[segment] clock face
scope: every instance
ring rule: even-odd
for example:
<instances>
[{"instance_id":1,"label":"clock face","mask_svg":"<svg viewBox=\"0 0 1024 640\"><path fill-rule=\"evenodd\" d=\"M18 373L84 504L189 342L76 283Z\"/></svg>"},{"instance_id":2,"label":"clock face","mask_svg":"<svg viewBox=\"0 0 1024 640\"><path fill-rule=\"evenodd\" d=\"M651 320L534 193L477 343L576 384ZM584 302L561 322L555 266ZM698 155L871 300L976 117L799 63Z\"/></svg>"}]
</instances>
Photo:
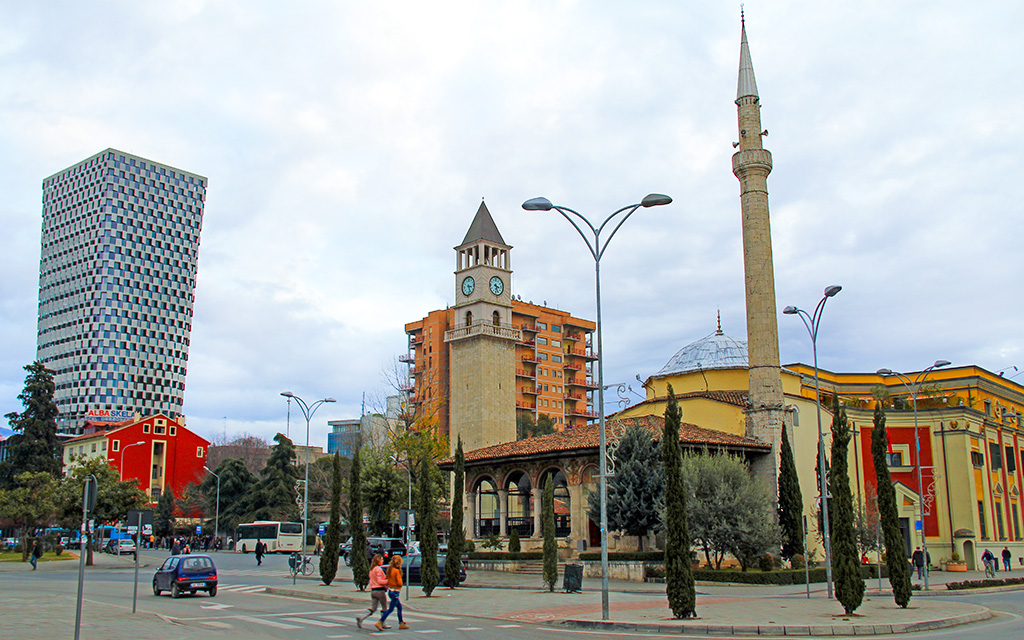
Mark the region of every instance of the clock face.
<instances>
[{"instance_id":1,"label":"clock face","mask_svg":"<svg viewBox=\"0 0 1024 640\"><path fill-rule=\"evenodd\" d=\"M475 288L475 282L472 276L465 278L462 282L461 288L464 295L468 296L472 294Z\"/></svg>"},{"instance_id":2,"label":"clock face","mask_svg":"<svg viewBox=\"0 0 1024 640\"><path fill-rule=\"evenodd\" d=\"M489 286L492 293L497 296L502 294L504 287L502 280L497 276L493 276L489 282Z\"/></svg>"}]
</instances>

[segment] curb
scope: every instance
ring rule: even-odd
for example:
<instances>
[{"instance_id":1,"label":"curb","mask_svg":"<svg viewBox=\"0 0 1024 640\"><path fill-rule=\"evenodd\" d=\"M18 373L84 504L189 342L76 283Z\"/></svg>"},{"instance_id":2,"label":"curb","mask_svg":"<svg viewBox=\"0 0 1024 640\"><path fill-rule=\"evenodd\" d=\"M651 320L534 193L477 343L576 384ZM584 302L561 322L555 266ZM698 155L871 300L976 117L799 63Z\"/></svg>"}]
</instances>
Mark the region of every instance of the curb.
<instances>
[{"instance_id":1,"label":"curb","mask_svg":"<svg viewBox=\"0 0 1024 640\"><path fill-rule=\"evenodd\" d=\"M878 624L804 625L707 625L683 623L676 625L646 623L612 622L589 620L565 620L560 623L569 627L594 630L615 630L664 634L669 633L716 636L820 636L881 635L911 633L946 628L990 619L994 615L987 609L983 612L969 614L945 619L912 623Z\"/></svg>"}]
</instances>

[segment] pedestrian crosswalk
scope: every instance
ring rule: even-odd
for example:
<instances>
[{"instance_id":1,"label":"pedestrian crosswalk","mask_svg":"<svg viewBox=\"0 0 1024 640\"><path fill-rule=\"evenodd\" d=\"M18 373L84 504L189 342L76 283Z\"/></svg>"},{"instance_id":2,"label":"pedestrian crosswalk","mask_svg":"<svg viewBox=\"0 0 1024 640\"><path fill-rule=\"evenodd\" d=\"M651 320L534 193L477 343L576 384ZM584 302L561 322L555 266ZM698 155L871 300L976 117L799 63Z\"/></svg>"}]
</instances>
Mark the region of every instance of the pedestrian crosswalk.
<instances>
[{"instance_id":1,"label":"pedestrian crosswalk","mask_svg":"<svg viewBox=\"0 0 1024 640\"><path fill-rule=\"evenodd\" d=\"M222 592L230 592L251 594L264 592L268 586L264 585L246 585L219 585L218 590Z\"/></svg>"},{"instance_id":2,"label":"pedestrian crosswalk","mask_svg":"<svg viewBox=\"0 0 1024 640\"><path fill-rule=\"evenodd\" d=\"M279 570L263 569L254 568L252 569L219 569L218 574L222 576L246 576L250 577L267 576L277 576L279 577L288 575L287 572L283 572Z\"/></svg>"},{"instance_id":3,"label":"pedestrian crosswalk","mask_svg":"<svg viewBox=\"0 0 1024 640\"><path fill-rule=\"evenodd\" d=\"M238 613L206 618L191 618L189 622L226 631L244 626L283 630L313 629L334 630L339 634L326 636L332 638L341 638L350 637L343 633L350 629L354 631L356 627L355 618L357 614L365 615L367 610L363 608L320 611L306 611L261 615L255 615ZM404 616L405 622L413 626L413 631L420 634L444 633L441 629L431 628L433 623L440 621L455 621L461 619L455 616L417 612ZM231 585L221 589L243 593L252 593L251 589L265 589L260 585ZM481 627L461 627L459 631L482 630ZM374 635L385 635L376 631ZM367 625L372 628L372 621Z\"/></svg>"}]
</instances>

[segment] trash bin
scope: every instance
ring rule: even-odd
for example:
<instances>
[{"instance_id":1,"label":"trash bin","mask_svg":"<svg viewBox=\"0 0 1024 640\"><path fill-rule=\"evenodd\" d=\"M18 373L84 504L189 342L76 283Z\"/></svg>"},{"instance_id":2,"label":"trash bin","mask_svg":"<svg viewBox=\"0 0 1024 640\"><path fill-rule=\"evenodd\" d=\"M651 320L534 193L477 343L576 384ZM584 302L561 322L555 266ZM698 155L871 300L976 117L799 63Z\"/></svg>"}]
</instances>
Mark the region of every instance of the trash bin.
<instances>
[{"instance_id":1,"label":"trash bin","mask_svg":"<svg viewBox=\"0 0 1024 640\"><path fill-rule=\"evenodd\" d=\"M583 565L579 564L567 564L564 569L563 582L563 590L566 592L581 592L583 573Z\"/></svg>"}]
</instances>

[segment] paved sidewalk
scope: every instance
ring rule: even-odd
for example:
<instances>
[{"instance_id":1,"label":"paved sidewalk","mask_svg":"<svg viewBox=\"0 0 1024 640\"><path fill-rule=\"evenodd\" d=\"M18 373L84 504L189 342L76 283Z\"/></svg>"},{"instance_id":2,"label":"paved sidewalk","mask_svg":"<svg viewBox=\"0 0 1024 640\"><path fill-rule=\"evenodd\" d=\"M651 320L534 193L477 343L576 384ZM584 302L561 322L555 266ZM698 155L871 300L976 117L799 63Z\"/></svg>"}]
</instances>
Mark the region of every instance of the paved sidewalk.
<instances>
[{"instance_id":1,"label":"paved sidewalk","mask_svg":"<svg viewBox=\"0 0 1024 640\"><path fill-rule=\"evenodd\" d=\"M94 565L85 567L87 571L94 569L134 569L135 563L133 555L126 555L118 556L94 551L93 558ZM60 557L65 559L53 559L51 554L45 555L46 561L39 561L37 571L61 571L78 570L80 559L77 551L65 551ZM32 568L29 562L10 561L0 562L0 572L6 573L24 571L32 572ZM140 569L150 565L143 556L140 560Z\"/></svg>"},{"instance_id":2,"label":"paved sidewalk","mask_svg":"<svg viewBox=\"0 0 1024 640\"><path fill-rule=\"evenodd\" d=\"M846 616L839 602L826 599L824 584L813 584L808 599L805 585L761 586L698 583L697 620L675 620L668 608L663 584L609 581L610 621L602 621L600 580L584 578L584 592L572 594L542 590L539 576L475 570L460 589L437 588L430 599L423 596L421 587L413 586L406 606L413 611L504 619L524 622L571 625L583 628L631 629L637 632L671 632L714 635L863 635L902 633L942 628L988 619L992 614L984 607L939 597L920 597L923 592L916 591L907 610L896 607L884 578L882 592L877 591L877 580L869 580L864 602L853 616ZM338 602L347 605L369 603L369 595L353 588L350 572L345 568L331 586L324 586L317 577L300 580L296 586L267 588L269 594ZM976 579L983 574L935 574L931 576L932 596L956 594L943 588L946 581Z\"/></svg>"}]
</instances>

